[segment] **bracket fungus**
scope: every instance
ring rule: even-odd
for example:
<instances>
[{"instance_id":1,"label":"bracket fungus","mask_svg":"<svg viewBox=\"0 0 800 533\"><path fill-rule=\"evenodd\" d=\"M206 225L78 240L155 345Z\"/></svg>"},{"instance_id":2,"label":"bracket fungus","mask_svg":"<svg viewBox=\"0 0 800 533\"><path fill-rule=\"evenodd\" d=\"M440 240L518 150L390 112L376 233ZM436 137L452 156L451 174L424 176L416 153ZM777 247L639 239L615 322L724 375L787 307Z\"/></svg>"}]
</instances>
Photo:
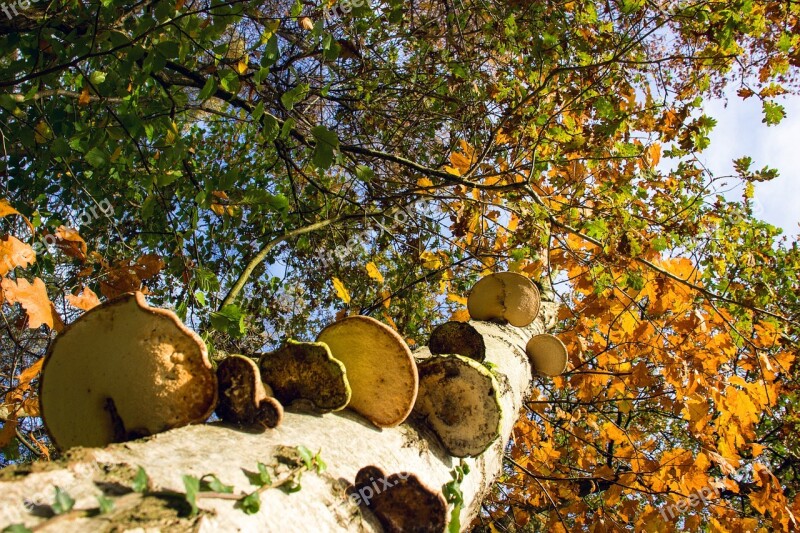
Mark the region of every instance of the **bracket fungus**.
<instances>
[{"instance_id":1,"label":"bracket fungus","mask_svg":"<svg viewBox=\"0 0 800 533\"><path fill-rule=\"evenodd\" d=\"M436 327L431 334L429 342L429 348L432 354L458 354L482 362L485 358L486 350L484 338L472 325L467 322L450 321Z\"/></svg>"},{"instance_id":2,"label":"bracket fungus","mask_svg":"<svg viewBox=\"0 0 800 533\"><path fill-rule=\"evenodd\" d=\"M408 346L399 334L379 321L365 316L351 316L327 326L319 335L316 341L326 343L334 357L344 364L352 393L349 407L367 418L378 427L394 427L403 422L412 411L418 390L418 376L416 364Z\"/></svg>"},{"instance_id":3,"label":"bracket fungus","mask_svg":"<svg viewBox=\"0 0 800 533\"><path fill-rule=\"evenodd\" d=\"M565 373L568 359L568 353L566 347L561 340L550 334L544 334L534 335L528 342L526 346L526 352L534 370L541 375L550 376L556 376Z\"/></svg>"},{"instance_id":4,"label":"bracket fungus","mask_svg":"<svg viewBox=\"0 0 800 533\"><path fill-rule=\"evenodd\" d=\"M490 371L480 363L459 355L450 354L433 356L419 362L419 372L420 378L419 393L414 410L415 415L423 418L439 439L449 454L456 457L477 456L488 448L500 435L502 410L499 399L499 385Z\"/></svg>"},{"instance_id":5,"label":"bracket fungus","mask_svg":"<svg viewBox=\"0 0 800 533\"><path fill-rule=\"evenodd\" d=\"M367 507L377 518L387 533L442 533L447 523L447 504L441 494L425 486L415 475L408 473L400 473L387 476L379 467L368 466L359 470L356 476L355 485L350 492L350 498Z\"/></svg>"},{"instance_id":6,"label":"bracket fungus","mask_svg":"<svg viewBox=\"0 0 800 533\"><path fill-rule=\"evenodd\" d=\"M223 421L245 427L259 426L263 428L273 428L279 425L283 416L283 408L279 401L268 395L262 382L258 365L251 359L241 355L231 355L221 361L217 370L217 377L219 385L219 401L215 412Z\"/></svg>"},{"instance_id":7,"label":"bracket fungus","mask_svg":"<svg viewBox=\"0 0 800 533\"><path fill-rule=\"evenodd\" d=\"M333 357L328 346L323 343L308 343L289 340L285 346L274 352L262 354L259 361L262 379L272 390L275 397L286 406L297 400L305 400L311 402L317 409L325 411L335 411L345 408L350 401L351 391L347 378L345 365Z\"/></svg>"},{"instance_id":8,"label":"bracket fungus","mask_svg":"<svg viewBox=\"0 0 800 533\"><path fill-rule=\"evenodd\" d=\"M76 446L99 446L130 440L186 425L205 421L214 409L217 397L217 382L203 341L183 324L172 311L149 307L141 292L127 294L88 311L58 335L44 359L39 395L44 423L55 445L62 450Z\"/></svg>"},{"instance_id":9,"label":"bracket fungus","mask_svg":"<svg viewBox=\"0 0 800 533\"><path fill-rule=\"evenodd\" d=\"M467 304L469 313L472 318L478 320L506 323L519 327L524 327L530 324L536 317L539 311L541 298L537 287L530 279L520 274L508 272L501 272L488 275L478 281L472 288L469 295Z\"/></svg>"}]
</instances>

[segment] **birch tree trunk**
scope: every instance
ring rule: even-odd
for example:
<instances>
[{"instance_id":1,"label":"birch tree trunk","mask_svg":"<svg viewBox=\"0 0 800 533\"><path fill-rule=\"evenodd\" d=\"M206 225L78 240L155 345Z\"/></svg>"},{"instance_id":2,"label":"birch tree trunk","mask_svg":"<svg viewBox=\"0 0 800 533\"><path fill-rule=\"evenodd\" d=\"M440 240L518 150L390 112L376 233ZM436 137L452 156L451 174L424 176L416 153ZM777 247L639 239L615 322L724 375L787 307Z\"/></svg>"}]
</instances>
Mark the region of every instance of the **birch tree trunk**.
<instances>
[{"instance_id":1,"label":"birch tree trunk","mask_svg":"<svg viewBox=\"0 0 800 533\"><path fill-rule=\"evenodd\" d=\"M345 493L346 486L353 483L358 470L372 464L389 474L404 472L413 473L428 487L439 493L461 460L447 455L432 433L413 420L391 429L378 429L351 411L320 416L288 411L278 429L255 434L215 424L184 427L138 441L113 445L103 449L79 449L68 452L60 461L13 467L0 471L0 528L19 523L34 530L59 532L112 531L274 531L278 532L339 531L381 531L380 523L368 512L362 511ZM531 336L546 331L555 321L556 305L543 301L539 317L526 329L475 321L471 323L484 337L487 357L498 380L503 411L501 436L481 456L464 460L471 470L461 484L465 502L460 517L462 528L470 524L502 466L504 450L531 384L531 369L524 347ZM256 471L259 462L269 465L286 449L302 445L321 455L328 467L324 473L304 472L299 492L289 493L273 488L262 493L260 512L247 515L230 500L207 498L197 500L200 512L196 517L182 517L161 498L142 497L136 493L115 497L131 486L139 466L149 475L151 490L185 491L182 476L215 474L223 483L233 485L235 493L254 491L246 473ZM48 519L56 485L75 499L74 512ZM105 494L115 500L114 510L91 517L79 511L98 507L97 495ZM415 355L423 358L428 353L425 347Z\"/></svg>"}]
</instances>

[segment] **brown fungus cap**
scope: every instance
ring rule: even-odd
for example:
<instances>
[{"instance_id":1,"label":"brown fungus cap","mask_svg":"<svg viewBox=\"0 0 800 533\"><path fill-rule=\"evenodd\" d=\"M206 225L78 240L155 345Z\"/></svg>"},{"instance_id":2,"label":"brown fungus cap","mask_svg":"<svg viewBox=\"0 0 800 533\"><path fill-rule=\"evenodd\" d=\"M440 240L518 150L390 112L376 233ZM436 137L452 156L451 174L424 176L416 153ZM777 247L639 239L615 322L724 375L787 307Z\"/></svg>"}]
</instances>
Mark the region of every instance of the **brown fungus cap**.
<instances>
[{"instance_id":1,"label":"brown fungus cap","mask_svg":"<svg viewBox=\"0 0 800 533\"><path fill-rule=\"evenodd\" d=\"M527 326L535 319L539 311L540 303L540 294L534 283L526 277L520 274L508 272L489 274L477 282L471 290L468 299L468 310L471 317L476 320L491 321L510 324L519 327Z\"/></svg>"},{"instance_id":2,"label":"brown fungus cap","mask_svg":"<svg viewBox=\"0 0 800 533\"><path fill-rule=\"evenodd\" d=\"M482 362L485 358L486 350L483 336L471 325L467 322L450 321L436 327L431 334L429 342L429 348L432 354L458 354Z\"/></svg>"},{"instance_id":3,"label":"brown fungus cap","mask_svg":"<svg viewBox=\"0 0 800 533\"><path fill-rule=\"evenodd\" d=\"M357 474L354 487L350 492L351 499L366 507L376 516L387 533L441 533L445 528L447 521L447 504L440 492L427 488L415 475L408 473L400 473L387 476L380 468L373 466L363 467Z\"/></svg>"},{"instance_id":4,"label":"brown fungus cap","mask_svg":"<svg viewBox=\"0 0 800 533\"><path fill-rule=\"evenodd\" d=\"M250 427L273 428L279 425L283 416L283 407L276 399L268 396L262 383L258 365L249 358L239 355L231 355L220 362L217 371L217 375L219 386L219 402L215 412L223 421L243 427Z\"/></svg>"},{"instance_id":5,"label":"brown fungus cap","mask_svg":"<svg viewBox=\"0 0 800 533\"><path fill-rule=\"evenodd\" d=\"M534 371L541 375L550 376L556 376L565 373L568 359L568 353L566 347L561 340L554 336L549 334L539 334L531 338L526 346L526 351Z\"/></svg>"},{"instance_id":6,"label":"brown fungus cap","mask_svg":"<svg viewBox=\"0 0 800 533\"><path fill-rule=\"evenodd\" d=\"M140 292L127 294L88 311L58 335L45 357L39 393L44 423L55 445L61 450L76 446L103 446L161 432L173 428L205 421L214 409L217 396L217 385L204 342L183 324L172 311L149 307Z\"/></svg>"},{"instance_id":7,"label":"brown fungus cap","mask_svg":"<svg viewBox=\"0 0 800 533\"><path fill-rule=\"evenodd\" d=\"M395 331L375 319L364 316L352 316L331 324L319 334L317 341L327 344L333 356L344 364L352 393L349 406L379 427L394 427L403 422L411 412L417 395L418 379L416 364L406 343Z\"/></svg>"},{"instance_id":8,"label":"brown fungus cap","mask_svg":"<svg viewBox=\"0 0 800 533\"><path fill-rule=\"evenodd\" d=\"M286 345L274 352L263 354L259 362L262 379L272 390L275 397L284 404L288 405L298 400L310 401L317 409L325 411L335 411L345 408L350 401L351 391L346 375L345 365L333 357L329 348L325 343L306 343L289 340Z\"/></svg>"},{"instance_id":9,"label":"brown fungus cap","mask_svg":"<svg viewBox=\"0 0 800 533\"><path fill-rule=\"evenodd\" d=\"M461 356L452 354L433 356L419 362L420 388L414 411L415 416L422 417L437 436L448 453L456 457L476 456L483 452L499 437L502 411L499 399L499 386L491 372L477 361Z\"/></svg>"}]
</instances>

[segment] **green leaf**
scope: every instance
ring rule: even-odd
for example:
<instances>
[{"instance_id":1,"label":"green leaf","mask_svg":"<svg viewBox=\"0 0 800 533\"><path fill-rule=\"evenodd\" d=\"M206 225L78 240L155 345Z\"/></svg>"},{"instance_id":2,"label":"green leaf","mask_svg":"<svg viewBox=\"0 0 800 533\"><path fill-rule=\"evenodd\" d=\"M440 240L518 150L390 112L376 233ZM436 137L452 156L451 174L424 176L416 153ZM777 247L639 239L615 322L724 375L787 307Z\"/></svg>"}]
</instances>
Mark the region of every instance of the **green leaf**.
<instances>
[{"instance_id":1,"label":"green leaf","mask_svg":"<svg viewBox=\"0 0 800 533\"><path fill-rule=\"evenodd\" d=\"M779 124L786 116L785 108L779 104L765 100L762 104L764 117L761 123L765 123L769 126Z\"/></svg>"},{"instance_id":2,"label":"green leaf","mask_svg":"<svg viewBox=\"0 0 800 533\"><path fill-rule=\"evenodd\" d=\"M199 100L204 100L208 99L211 95L215 93L217 86L216 81L213 76L210 76L204 85L198 96Z\"/></svg>"},{"instance_id":3,"label":"green leaf","mask_svg":"<svg viewBox=\"0 0 800 533\"><path fill-rule=\"evenodd\" d=\"M311 469L313 464L314 454L306 447L302 445L296 446L296 448L307 469Z\"/></svg>"},{"instance_id":4,"label":"green leaf","mask_svg":"<svg viewBox=\"0 0 800 533\"><path fill-rule=\"evenodd\" d=\"M237 73L231 69L223 69L218 72L220 80L219 84L221 88L226 91L233 93L237 91L239 87L239 78Z\"/></svg>"},{"instance_id":5,"label":"green leaf","mask_svg":"<svg viewBox=\"0 0 800 533\"><path fill-rule=\"evenodd\" d=\"M200 491L202 492L233 493L234 487L231 485L226 485L221 482L215 474L207 474L200 479Z\"/></svg>"},{"instance_id":6,"label":"green leaf","mask_svg":"<svg viewBox=\"0 0 800 533\"><path fill-rule=\"evenodd\" d=\"M133 492L142 493L146 491L149 485L149 477L143 467L139 466L135 477L133 481L132 488Z\"/></svg>"},{"instance_id":7,"label":"green leaf","mask_svg":"<svg viewBox=\"0 0 800 533\"><path fill-rule=\"evenodd\" d=\"M241 509L247 514L255 514L259 512L261 505L260 494L256 491L248 495L237 501L236 505Z\"/></svg>"},{"instance_id":8,"label":"green leaf","mask_svg":"<svg viewBox=\"0 0 800 533\"><path fill-rule=\"evenodd\" d=\"M107 164L109 161L108 155L103 151L95 146L84 155L87 161L92 167L97 168L101 167Z\"/></svg>"},{"instance_id":9,"label":"green leaf","mask_svg":"<svg viewBox=\"0 0 800 533\"><path fill-rule=\"evenodd\" d=\"M264 106L263 101L262 101L257 104L255 108L251 114L253 120L257 122L263 116L264 112Z\"/></svg>"},{"instance_id":10,"label":"green leaf","mask_svg":"<svg viewBox=\"0 0 800 533\"><path fill-rule=\"evenodd\" d=\"M210 318L211 323L214 328L235 338L239 338L243 336L246 330L243 311L236 304L228 304L219 311L211 313Z\"/></svg>"},{"instance_id":11,"label":"green leaf","mask_svg":"<svg viewBox=\"0 0 800 533\"><path fill-rule=\"evenodd\" d=\"M358 165L356 168L356 178L367 183L371 181L374 177L374 172L372 168L368 166L364 165Z\"/></svg>"},{"instance_id":12,"label":"green leaf","mask_svg":"<svg viewBox=\"0 0 800 533\"><path fill-rule=\"evenodd\" d=\"M310 86L308 83L302 83L281 95L281 103L285 106L287 110L293 110L294 105L302 101L306 96L309 90Z\"/></svg>"},{"instance_id":13,"label":"green leaf","mask_svg":"<svg viewBox=\"0 0 800 533\"><path fill-rule=\"evenodd\" d=\"M283 139L287 139L289 136L292 129L294 128L295 122L294 118L288 117L284 122L283 126L281 127L280 138Z\"/></svg>"},{"instance_id":14,"label":"green leaf","mask_svg":"<svg viewBox=\"0 0 800 533\"><path fill-rule=\"evenodd\" d=\"M104 82L106 78L106 73L101 71L95 71L90 74L89 81L95 86L100 84Z\"/></svg>"},{"instance_id":15,"label":"green leaf","mask_svg":"<svg viewBox=\"0 0 800 533\"><path fill-rule=\"evenodd\" d=\"M114 508L114 503L113 499L107 497L101 494L96 497L98 502L99 509L101 514L105 514L111 512Z\"/></svg>"},{"instance_id":16,"label":"green leaf","mask_svg":"<svg viewBox=\"0 0 800 533\"><path fill-rule=\"evenodd\" d=\"M287 197L281 194L276 195L269 195L267 198L267 202L271 209L275 211L286 211L289 205L289 201Z\"/></svg>"},{"instance_id":17,"label":"green leaf","mask_svg":"<svg viewBox=\"0 0 800 533\"><path fill-rule=\"evenodd\" d=\"M281 129L278 122L276 118L270 114L266 114L263 116L262 125L263 123L262 133L265 141L270 142L276 139L281 133Z\"/></svg>"},{"instance_id":18,"label":"green leaf","mask_svg":"<svg viewBox=\"0 0 800 533\"><path fill-rule=\"evenodd\" d=\"M272 481L266 465L260 462L257 464L259 479L261 486L267 485L271 485Z\"/></svg>"},{"instance_id":19,"label":"green leaf","mask_svg":"<svg viewBox=\"0 0 800 533\"><path fill-rule=\"evenodd\" d=\"M66 513L73 509L75 501L67 492L56 486L55 489L55 499L52 505L53 512L58 515Z\"/></svg>"},{"instance_id":20,"label":"green leaf","mask_svg":"<svg viewBox=\"0 0 800 533\"><path fill-rule=\"evenodd\" d=\"M2 533L32 533L32 531L22 524L13 524L5 527L2 531Z\"/></svg>"},{"instance_id":21,"label":"green leaf","mask_svg":"<svg viewBox=\"0 0 800 533\"><path fill-rule=\"evenodd\" d=\"M339 140L336 134L332 131L323 126L317 126L312 129L312 134L316 140L312 160L316 167L324 170L330 168L333 162L335 152L339 147Z\"/></svg>"},{"instance_id":22,"label":"green leaf","mask_svg":"<svg viewBox=\"0 0 800 533\"><path fill-rule=\"evenodd\" d=\"M185 497L186 502L191 506L191 516L196 516L199 510L197 504L197 495L200 490L200 480L194 476L187 475L183 475L182 479L186 490Z\"/></svg>"}]
</instances>

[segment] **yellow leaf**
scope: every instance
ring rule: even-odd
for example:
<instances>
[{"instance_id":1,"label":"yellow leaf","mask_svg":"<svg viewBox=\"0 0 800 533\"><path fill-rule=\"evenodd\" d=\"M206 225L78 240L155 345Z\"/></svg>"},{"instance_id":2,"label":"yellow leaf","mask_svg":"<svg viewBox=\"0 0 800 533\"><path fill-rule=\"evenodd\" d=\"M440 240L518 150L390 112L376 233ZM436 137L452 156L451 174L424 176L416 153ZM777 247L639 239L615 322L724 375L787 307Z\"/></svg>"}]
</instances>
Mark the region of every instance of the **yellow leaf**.
<instances>
[{"instance_id":1,"label":"yellow leaf","mask_svg":"<svg viewBox=\"0 0 800 533\"><path fill-rule=\"evenodd\" d=\"M456 168L449 166L445 165L447 166L444 166L444 170L448 173L457 176L461 176L461 172Z\"/></svg>"},{"instance_id":2,"label":"yellow leaf","mask_svg":"<svg viewBox=\"0 0 800 533\"><path fill-rule=\"evenodd\" d=\"M388 290L382 290L380 294L382 299L382 302L385 308L389 308L391 304L391 292Z\"/></svg>"},{"instance_id":3,"label":"yellow leaf","mask_svg":"<svg viewBox=\"0 0 800 533\"><path fill-rule=\"evenodd\" d=\"M351 300L350 294L342 282L337 278L333 276L332 280L337 296L347 304L349 304Z\"/></svg>"},{"instance_id":4,"label":"yellow leaf","mask_svg":"<svg viewBox=\"0 0 800 533\"><path fill-rule=\"evenodd\" d=\"M36 329L43 324L59 332L63 324L54 307L49 300L44 282L36 277L33 284L22 278L15 280L5 278L0 285L7 300L13 303L19 303L27 313L29 328Z\"/></svg>"},{"instance_id":5,"label":"yellow leaf","mask_svg":"<svg viewBox=\"0 0 800 533\"><path fill-rule=\"evenodd\" d=\"M34 229L28 218L23 215L18 211L12 207L8 201L4 199L0 199L0 218L15 214L22 216L26 223L32 233L34 233Z\"/></svg>"},{"instance_id":6,"label":"yellow leaf","mask_svg":"<svg viewBox=\"0 0 800 533\"><path fill-rule=\"evenodd\" d=\"M67 302L74 307L86 311L100 304L99 298L97 296L90 288L84 286L81 292L77 295L69 294L66 297Z\"/></svg>"},{"instance_id":7,"label":"yellow leaf","mask_svg":"<svg viewBox=\"0 0 800 533\"><path fill-rule=\"evenodd\" d=\"M375 280L380 283L384 283L384 278L378 269L374 262L369 262L366 266L367 274L368 272L369 277Z\"/></svg>"},{"instance_id":8,"label":"yellow leaf","mask_svg":"<svg viewBox=\"0 0 800 533\"><path fill-rule=\"evenodd\" d=\"M422 263L423 267L430 269L435 269L440 268L442 264L441 259L437 255L430 251L424 251L420 256Z\"/></svg>"},{"instance_id":9,"label":"yellow leaf","mask_svg":"<svg viewBox=\"0 0 800 533\"><path fill-rule=\"evenodd\" d=\"M225 212L225 207L220 204L212 203L210 207L211 210L216 214L222 216Z\"/></svg>"},{"instance_id":10,"label":"yellow leaf","mask_svg":"<svg viewBox=\"0 0 800 533\"><path fill-rule=\"evenodd\" d=\"M0 276L4 276L15 268L20 267L25 268L36 261L36 254L32 247L24 243L13 236L7 236L4 238L0 239Z\"/></svg>"},{"instance_id":11,"label":"yellow leaf","mask_svg":"<svg viewBox=\"0 0 800 533\"><path fill-rule=\"evenodd\" d=\"M447 297L448 300L458 303L462 305L467 305L467 298L456 294L454 293L450 293Z\"/></svg>"},{"instance_id":12,"label":"yellow leaf","mask_svg":"<svg viewBox=\"0 0 800 533\"><path fill-rule=\"evenodd\" d=\"M430 187L434 186L433 181L426 177L422 177L424 178L420 178L417 182L418 187Z\"/></svg>"},{"instance_id":13,"label":"yellow leaf","mask_svg":"<svg viewBox=\"0 0 800 533\"><path fill-rule=\"evenodd\" d=\"M90 100L90 95L88 87L85 87L82 91L79 98L79 105L80 105L84 106L89 104Z\"/></svg>"},{"instance_id":14,"label":"yellow leaf","mask_svg":"<svg viewBox=\"0 0 800 533\"><path fill-rule=\"evenodd\" d=\"M453 312L449 320L452 321L464 322L468 322L471 317L466 309L463 309Z\"/></svg>"},{"instance_id":15,"label":"yellow leaf","mask_svg":"<svg viewBox=\"0 0 800 533\"><path fill-rule=\"evenodd\" d=\"M300 17L298 21L301 28L308 31L313 30L314 26L314 24L312 20L308 17Z\"/></svg>"},{"instance_id":16,"label":"yellow leaf","mask_svg":"<svg viewBox=\"0 0 800 533\"><path fill-rule=\"evenodd\" d=\"M451 164L459 170L462 174L468 170L471 165L471 161L466 157L459 153L455 152L450 155L450 160Z\"/></svg>"},{"instance_id":17,"label":"yellow leaf","mask_svg":"<svg viewBox=\"0 0 800 533\"><path fill-rule=\"evenodd\" d=\"M247 57L243 58L245 59L239 61L236 66L236 71L241 75L243 75L247 70L248 66Z\"/></svg>"},{"instance_id":18,"label":"yellow leaf","mask_svg":"<svg viewBox=\"0 0 800 533\"><path fill-rule=\"evenodd\" d=\"M650 146L648 150L648 154L650 158L650 163L652 167L656 167L659 164L661 155L661 144L655 143Z\"/></svg>"}]
</instances>

